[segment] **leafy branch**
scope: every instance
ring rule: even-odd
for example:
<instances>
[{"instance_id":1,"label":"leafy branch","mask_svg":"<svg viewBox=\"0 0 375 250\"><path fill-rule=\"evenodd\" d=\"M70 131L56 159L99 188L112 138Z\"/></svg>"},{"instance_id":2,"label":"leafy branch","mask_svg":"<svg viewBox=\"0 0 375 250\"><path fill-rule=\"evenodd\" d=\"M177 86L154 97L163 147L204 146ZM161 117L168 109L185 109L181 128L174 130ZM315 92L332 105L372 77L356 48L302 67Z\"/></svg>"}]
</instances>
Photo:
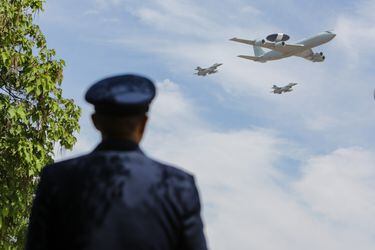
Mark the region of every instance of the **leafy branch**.
<instances>
[{"instance_id":1,"label":"leafy branch","mask_svg":"<svg viewBox=\"0 0 375 250\"><path fill-rule=\"evenodd\" d=\"M33 195L39 174L43 166L52 162L55 143L62 148L70 149L76 141L74 134L79 131L80 108L76 106L72 100L66 99L62 96L61 84L63 79L63 69L66 64L63 60L56 58L56 51L48 48L45 38L38 25L34 24L33 18L43 10L44 0L0 0L0 157L0 249L22 249Z\"/></svg>"}]
</instances>

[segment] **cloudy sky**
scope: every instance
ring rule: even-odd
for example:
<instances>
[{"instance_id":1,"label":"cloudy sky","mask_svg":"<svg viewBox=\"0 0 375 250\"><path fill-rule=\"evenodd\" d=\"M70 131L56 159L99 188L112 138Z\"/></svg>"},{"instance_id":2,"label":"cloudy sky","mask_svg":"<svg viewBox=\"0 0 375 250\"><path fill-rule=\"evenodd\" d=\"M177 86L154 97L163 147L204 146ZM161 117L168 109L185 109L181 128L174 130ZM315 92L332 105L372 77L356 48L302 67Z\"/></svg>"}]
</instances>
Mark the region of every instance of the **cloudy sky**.
<instances>
[{"instance_id":1,"label":"cloudy sky","mask_svg":"<svg viewBox=\"0 0 375 250\"><path fill-rule=\"evenodd\" d=\"M201 193L206 231L211 249L262 250L332 250L375 249L375 104L373 93L375 86L373 63L375 54L375 1L323 0L312 1L232 0L213 1L183 0L63 0L48 0L45 10L37 19L46 35L49 46L57 50L57 54L67 62L63 87L66 97L74 99L83 109L78 143L72 152L57 153L56 160L64 159L91 151L100 140L90 121L91 107L84 102L83 96L90 84L106 76L127 72L140 73L151 77L158 85L158 96L150 114L150 123L142 146L147 154L155 158L181 167L195 174ZM338 35L333 41L316 49L325 53L326 61L322 63L313 63L300 58L292 58L261 64L237 58L238 54L252 54L252 48L228 41L231 37L262 38L274 32L285 32L293 42L326 30L333 30ZM208 66L216 62L224 63L218 74L203 78L192 74L196 66ZM283 95L270 94L270 87L276 83L280 85L298 81L294 92Z\"/></svg>"}]
</instances>

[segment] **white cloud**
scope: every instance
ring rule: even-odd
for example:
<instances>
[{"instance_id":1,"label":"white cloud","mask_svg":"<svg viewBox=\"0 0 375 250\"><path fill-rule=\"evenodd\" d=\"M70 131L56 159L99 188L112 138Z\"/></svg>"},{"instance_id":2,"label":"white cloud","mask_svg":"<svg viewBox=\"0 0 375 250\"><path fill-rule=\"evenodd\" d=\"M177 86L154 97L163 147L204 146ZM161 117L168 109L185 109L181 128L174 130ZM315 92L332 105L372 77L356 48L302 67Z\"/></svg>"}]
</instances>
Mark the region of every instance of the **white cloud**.
<instances>
[{"instance_id":1,"label":"white cloud","mask_svg":"<svg viewBox=\"0 0 375 250\"><path fill-rule=\"evenodd\" d=\"M98 9L102 9L114 7L117 7L123 3L123 1L121 0L94 0L94 4L97 10Z\"/></svg>"},{"instance_id":2,"label":"white cloud","mask_svg":"<svg viewBox=\"0 0 375 250\"><path fill-rule=\"evenodd\" d=\"M235 57L240 54L253 54L253 47L228 41L234 36L252 39L264 36L276 30L282 30L281 27L261 21L257 18L252 20L251 25L247 23L241 27L230 20L215 15L210 11L193 2L166 1L170 4L155 0L146 5L133 4L130 12L137 17L152 30L159 31L155 34L151 32L145 34L141 33L131 34L127 33L124 38L119 37L111 39L110 42L138 50L142 50L156 55L163 58L181 72L190 73L196 65L210 65L215 62L225 63L214 80L232 95L239 95L256 96L270 100L276 99L269 93L269 89L274 83L291 81L304 82L306 74L309 70L309 77L310 81L321 74L321 68L313 67L311 63L299 58L294 60L299 60L304 66L298 65L288 58L282 62L271 62L267 64L260 64ZM246 5L241 8L230 6L228 12L233 11L240 13L244 11L260 12L257 8L250 5Z\"/></svg>"},{"instance_id":3,"label":"white cloud","mask_svg":"<svg viewBox=\"0 0 375 250\"><path fill-rule=\"evenodd\" d=\"M344 14L340 14L337 19L335 31L338 35L337 39L339 45L349 56L349 61L354 65L358 64L362 60L364 59L365 55L374 54L373 51L375 47L375 43L371 42L375 40L375 28L373 24L375 21L375 0L367 0L365 1L361 1L356 3L354 11Z\"/></svg>"},{"instance_id":4,"label":"white cloud","mask_svg":"<svg viewBox=\"0 0 375 250\"><path fill-rule=\"evenodd\" d=\"M254 129L245 129L238 131L218 131L211 125L200 121L196 105L184 96L178 86L169 80L160 85L160 96L153 109L150 130L145 142L145 147L152 156L172 162L194 173L197 178L203 200L208 239L212 249L277 249L286 250L301 249L352 250L360 245L361 249L372 249L375 245L371 232L375 224L373 217L375 209L372 205L375 201L373 180L375 157L371 156L372 152L359 149L340 149L326 156L312 156L305 166L302 176L293 183L275 168L283 158L291 156L296 149L291 149L286 146L286 141L276 136L274 132ZM321 169L331 169L328 174ZM162 121L158 116L162 114Z\"/></svg>"},{"instance_id":5,"label":"white cloud","mask_svg":"<svg viewBox=\"0 0 375 250\"><path fill-rule=\"evenodd\" d=\"M348 148L337 150L331 154L323 156L315 157L309 160L303 170L303 177L296 185L296 189L313 211L339 223L343 226L358 228L367 231L373 231L375 227L375 157L374 153L360 148Z\"/></svg>"},{"instance_id":6,"label":"white cloud","mask_svg":"<svg viewBox=\"0 0 375 250\"><path fill-rule=\"evenodd\" d=\"M249 15L253 15L253 17L261 14L263 12L261 11L257 8L251 5L246 5L241 8L241 12Z\"/></svg>"},{"instance_id":7,"label":"white cloud","mask_svg":"<svg viewBox=\"0 0 375 250\"><path fill-rule=\"evenodd\" d=\"M246 109L248 105L262 119L272 119L275 124L286 124L290 131L299 130L307 136L312 130L317 133L331 132L334 139L329 140L346 144L348 136L354 143L360 140L352 135L360 123L362 127L375 121L373 109L368 103L372 98L373 87L368 79L372 79L369 72L359 67L362 59L365 63L372 51L372 18L370 9L375 5L359 3L356 12L350 15L338 14L335 32L339 35L331 42L315 50L325 52L327 59L324 63L313 63L300 58L288 58L283 60L261 64L237 58L239 54L253 54L252 47L227 41L230 37L257 38L283 29L281 23L268 23L265 18L255 18L249 23L244 15L238 14L235 20L213 14L221 8L208 9L193 2L175 2L169 6L164 5L159 1L152 1L141 6L133 3L131 13L140 19L141 27L147 27L148 33L137 32L128 34L123 37L112 38L111 42L129 49L155 55L164 62L166 67L182 75L191 75L196 65L207 66L217 62L224 63L217 74L206 78L197 78L195 82L211 82L224 89L229 97L238 99L239 108ZM269 94L272 84L286 84L290 82L301 83L292 94L277 96ZM225 4L231 14L235 8L240 14L239 7ZM291 41L300 39L296 33L292 35ZM189 15L179 15L184 8ZM355 43L368 43L360 47ZM341 27L341 19L345 25ZM371 94L365 95L366 91Z\"/></svg>"},{"instance_id":8,"label":"white cloud","mask_svg":"<svg viewBox=\"0 0 375 250\"><path fill-rule=\"evenodd\" d=\"M306 118L305 122L307 123L305 125L308 129L316 131L321 131L325 130L339 126L339 121L336 119L330 116L324 115L320 115L313 117L315 116L311 117L310 115Z\"/></svg>"},{"instance_id":9,"label":"white cloud","mask_svg":"<svg viewBox=\"0 0 375 250\"><path fill-rule=\"evenodd\" d=\"M157 84L158 90L158 95L156 98L155 104L153 105L151 115L154 111L157 115L155 117L151 116L151 123L154 129L165 129L168 131L179 132L183 129L187 129L193 126L202 128L206 126L197 116L191 105L184 101L184 98L181 93L180 87L171 81L167 79ZM173 122L169 121L170 118L173 118Z\"/></svg>"}]
</instances>

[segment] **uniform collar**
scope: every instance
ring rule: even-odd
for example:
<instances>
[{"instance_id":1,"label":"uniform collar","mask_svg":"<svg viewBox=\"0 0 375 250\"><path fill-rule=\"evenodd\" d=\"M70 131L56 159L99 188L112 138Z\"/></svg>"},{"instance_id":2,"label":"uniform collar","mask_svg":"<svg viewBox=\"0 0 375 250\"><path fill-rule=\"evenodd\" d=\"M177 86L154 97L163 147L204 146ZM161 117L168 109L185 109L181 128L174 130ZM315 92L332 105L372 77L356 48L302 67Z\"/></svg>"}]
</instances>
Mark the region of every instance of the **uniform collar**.
<instances>
[{"instance_id":1,"label":"uniform collar","mask_svg":"<svg viewBox=\"0 0 375 250\"><path fill-rule=\"evenodd\" d=\"M109 139L105 139L95 148L94 152L99 151L141 151L139 146L136 142L129 140Z\"/></svg>"}]
</instances>

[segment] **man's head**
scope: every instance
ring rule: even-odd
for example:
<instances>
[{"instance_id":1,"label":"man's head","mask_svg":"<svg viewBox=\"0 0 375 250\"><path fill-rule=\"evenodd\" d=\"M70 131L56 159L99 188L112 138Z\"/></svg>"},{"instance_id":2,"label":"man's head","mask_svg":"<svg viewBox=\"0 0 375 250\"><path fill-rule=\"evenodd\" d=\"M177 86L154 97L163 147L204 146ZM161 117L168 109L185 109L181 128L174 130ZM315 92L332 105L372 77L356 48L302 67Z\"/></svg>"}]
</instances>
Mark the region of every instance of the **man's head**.
<instances>
[{"instance_id":1,"label":"man's head","mask_svg":"<svg viewBox=\"0 0 375 250\"><path fill-rule=\"evenodd\" d=\"M104 79L94 84L86 93L86 100L95 106L95 112L92 116L93 121L95 126L102 134L103 139L122 139L131 140L139 143L142 138L148 118L147 113L150 104L155 96L156 91L155 86L152 81L144 77L135 75L122 75Z\"/></svg>"},{"instance_id":2,"label":"man's head","mask_svg":"<svg viewBox=\"0 0 375 250\"><path fill-rule=\"evenodd\" d=\"M146 114L134 116L111 116L95 113L92 115L92 119L95 126L101 133L103 139L109 139L114 138L119 139L130 140L139 143L142 139L148 118Z\"/></svg>"}]
</instances>

